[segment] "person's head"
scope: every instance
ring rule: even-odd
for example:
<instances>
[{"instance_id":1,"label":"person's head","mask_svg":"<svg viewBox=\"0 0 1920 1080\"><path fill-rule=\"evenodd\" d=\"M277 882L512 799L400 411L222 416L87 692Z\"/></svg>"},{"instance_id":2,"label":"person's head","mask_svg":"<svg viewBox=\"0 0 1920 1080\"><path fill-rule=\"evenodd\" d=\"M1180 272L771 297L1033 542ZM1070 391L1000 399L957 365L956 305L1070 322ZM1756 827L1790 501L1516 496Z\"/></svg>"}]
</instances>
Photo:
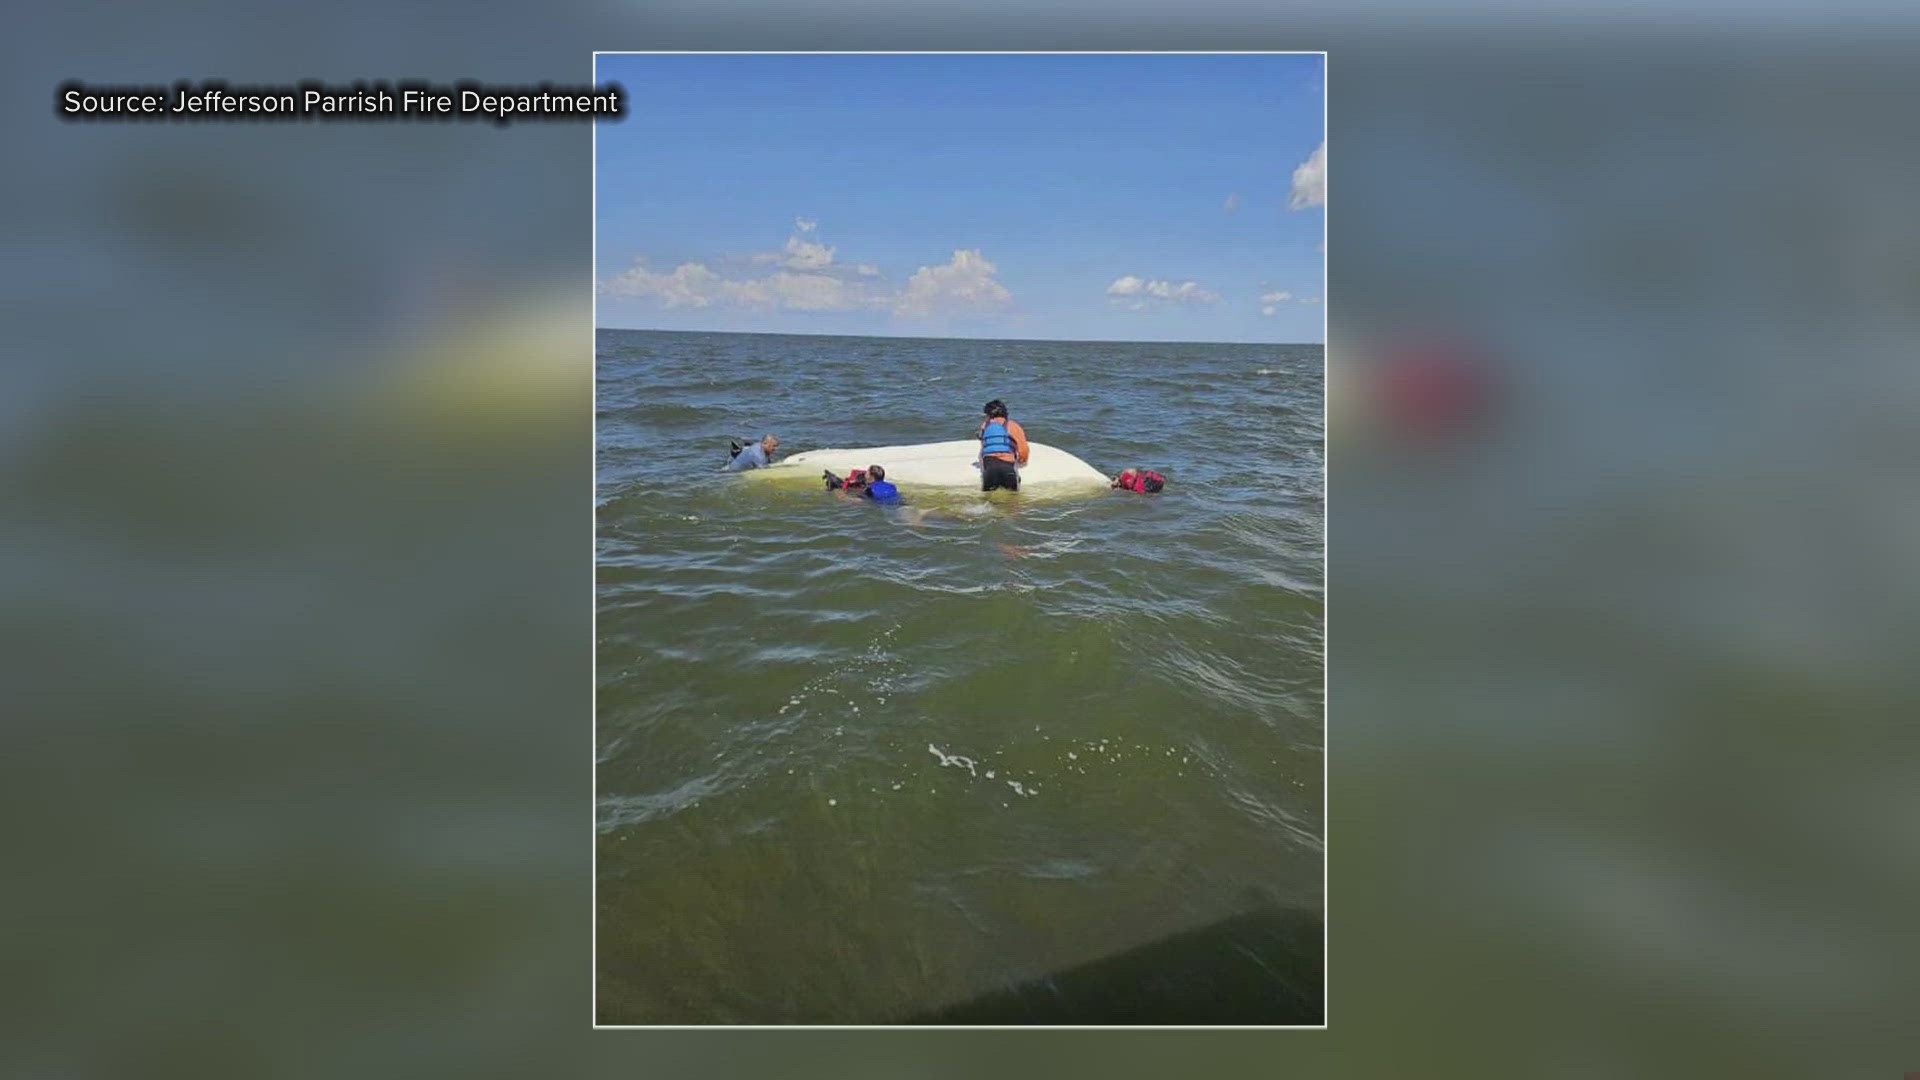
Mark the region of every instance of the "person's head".
<instances>
[{"instance_id":1,"label":"person's head","mask_svg":"<svg viewBox=\"0 0 1920 1080\"><path fill-rule=\"evenodd\" d=\"M886 473L883 466L877 464L869 466L867 471L869 479L873 481L881 481L885 479Z\"/></svg>"},{"instance_id":2,"label":"person's head","mask_svg":"<svg viewBox=\"0 0 1920 1080\"><path fill-rule=\"evenodd\" d=\"M778 448L779 442L776 436L770 433L764 436L760 443L762 450L769 455L775 452Z\"/></svg>"},{"instance_id":3,"label":"person's head","mask_svg":"<svg viewBox=\"0 0 1920 1080\"><path fill-rule=\"evenodd\" d=\"M983 413L988 419L998 418L1005 419L1009 415L1006 405L999 399L995 399L986 403L983 407Z\"/></svg>"}]
</instances>

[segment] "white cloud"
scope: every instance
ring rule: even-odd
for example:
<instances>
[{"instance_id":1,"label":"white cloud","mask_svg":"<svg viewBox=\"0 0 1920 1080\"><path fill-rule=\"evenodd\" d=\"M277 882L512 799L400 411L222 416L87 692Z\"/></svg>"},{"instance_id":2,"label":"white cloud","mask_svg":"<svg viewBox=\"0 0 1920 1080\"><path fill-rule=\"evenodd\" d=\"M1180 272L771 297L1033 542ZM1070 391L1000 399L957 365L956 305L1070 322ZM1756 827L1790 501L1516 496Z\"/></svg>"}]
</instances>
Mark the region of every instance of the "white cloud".
<instances>
[{"instance_id":1,"label":"white cloud","mask_svg":"<svg viewBox=\"0 0 1920 1080\"><path fill-rule=\"evenodd\" d=\"M804 237L817 231L818 221L797 217L795 221L796 233L789 237L782 251L754 253L747 258L754 265L780 264L791 270L811 271L827 269L833 265L837 249Z\"/></svg>"},{"instance_id":2,"label":"white cloud","mask_svg":"<svg viewBox=\"0 0 1920 1080\"><path fill-rule=\"evenodd\" d=\"M1118 298L1144 297L1175 303L1218 303L1220 297L1191 280L1177 284L1167 280L1147 280L1134 275L1125 275L1115 280L1106 290L1108 295ZM1138 310L1144 303L1125 304L1120 298L1111 302L1117 306L1125 306L1132 310Z\"/></svg>"},{"instance_id":3,"label":"white cloud","mask_svg":"<svg viewBox=\"0 0 1920 1080\"><path fill-rule=\"evenodd\" d=\"M802 270L814 270L823 269L831 265L833 261L835 249L826 245L803 240L797 235L789 238L785 247L785 264L789 269Z\"/></svg>"},{"instance_id":4,"label":"white cloud","mask_svg":"<svg viewBox=\"0 0 1920 1080\"><path fill-rule=\"evenodd\" d=\"M1156 297L1182 303L1215 303L1221 298L1200 286L1195 282L1190 280L1175 286L1171 282L1153 281L1147 284L1148 293Z\"/></svg>"},{"instance_id":5,"label":"white cloud","mask_svg":"<svg viewBox=\"0 0 1920 1080\"><path fill-rule=\"evenodd\" d=\"M759 253L747 259L718 259L719 272L705 262L685 262L670 272L655 271L640 260L625 272L601 284L605 295L652 300L667 308L717 306L815 312L892 309L897 315L918 316L997 307L1011 301L1011 293L996 280L996 267L976 249L956 250L947 264L921 267L902 290L890 287L881 279L878 266L835 264L833 248L794 235L781 252ZM780 263L772 272L746 269ZM724 271L731 265L743 275L729 278ZM810 231L813 224L802 219L798 223Z\"/></svg>"},{"instance_id":6,"label":"white cloud","mask_svg":"<svg viewBox=\"0 0 1920 1080\"><path fill-rule=\"evenodd\" d=\"M650 269L641 258L632 268L600 285L606 295L654 300L666 308L725 306L814 312L889 309L902 316L926 316L996 308L1011 301L1011 293L996 279L997 269L978 249L957 249L946 264L920 267L902 289L885 284L878 265L836 263L836 249L818 241L818 221L796 216L794 232L779 251L682 263L669 274Z\"/></svg>"},{"instance_id":7,"label":"white cloud","mask_svg":"<svg viewBox=\"0 0 1920 1080\"><path fill-rule=\"evenodd\" d=\"M1302 165L1296 168L1293 174L1289 209L1297 210L1326 205L1326 149L1324 140Z\"/></svg>"},{"instance_id":8,"label":"white cloud","mask_svg":"<svg viewBox=\"0 0 1920 1080\"><path fill-rule=\"evenodd\" d=\"M1261 304L1275 304L1292 299L1292 294L1287 291L1277 291L1264 294L1260 297Z\"/></svg>"},{"instance_id":9,"label":"white cloud","mask_svg":"<svg viewBox=\"0 0 1920 1080\"><path fill-rule=\"evenodd\" d=\"M608 295L656 300L668 308L685 307L704 308L716 305L747 308L776 308L805 311L842 311L886 305L892 298L873 292L864 285L821 274L779 271L769 277L754 279L727 279L701 263L680 264L672 273L659 273L639 264L605 284L601 290Z\"/></svg>"},{"instance_id":10,"label":"white cloud","mask_svg":"<svg viewBox=\"0 0 1920 1080\"><path fill-rule=\"evenodd\" d=\"M1242 200L1241 196L1237 191L1228 195L1223 205L1223 209L1225 213L1230 214L1234 213L1241 206Z\"/></svg>"},{"instance_id":11,"label":"white cloud","mask_svg":"<svg viewBox=\"0 0 1920 1080\"><path fill-rule=\"evenodd\" d=\"M944 310L994 307L1008 302L1012 296L995 278L997 268L976 249L957 249L949 262L942 266L921 266L909 280L894 306L895 313L904 316L925 316Z\"/></svg>"},{"instance_id":12,"label":"white cloud","mask_svg":"<svg viewBox=\"0 0 1920 1080\"><path fill-rule=\"evenodd\" d=\"M1262 314L1266 316L1271 316L1275 314L1276 310L1274 306L1269 305L1262 307Z\"/></svg>"},{"instance_id":13,"label":"white cloud","mask_svg":"<svg viewBox=\"0 0 1920 1080\"><path fill-rule=\"evenodd\" d=\"M667 307L706 307L720 301L745 306L761 306L772 302L771 294L758 282L727 281L703 264L690 262L679 265L672 273L658 273L638 264L604 286L603 290L611 295L658 299Z\"/></svg>"},{"instance_id":14,"label":"white cloud","mask_svg":"<svg viewBox=\"0 0 1920 1080\"><path fill-rule=\"evenodd\" d=\"M871 306L886 299L873 297L860 283L847 281L827 275L781 271L767 280L766 284L783 308L806 311L844 311Z\"/></svg>"}]
</instances>

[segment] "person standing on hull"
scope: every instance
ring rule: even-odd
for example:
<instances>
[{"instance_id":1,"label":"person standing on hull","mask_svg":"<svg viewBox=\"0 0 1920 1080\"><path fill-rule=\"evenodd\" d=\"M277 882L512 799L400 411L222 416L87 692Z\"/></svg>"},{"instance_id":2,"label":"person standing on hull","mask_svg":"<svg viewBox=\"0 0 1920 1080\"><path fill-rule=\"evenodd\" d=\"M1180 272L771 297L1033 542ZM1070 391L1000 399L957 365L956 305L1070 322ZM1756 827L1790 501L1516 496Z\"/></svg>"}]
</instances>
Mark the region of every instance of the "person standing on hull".
<instances>
[{"instance_id":1,"label":"person standing on hull","mask_svg":"<svg viewBox=\"0 0 1920 1080\"><path fill-rule=\"evenodd\" d=\"M1020 425L1009 417L1007 408L1002 401L996 399L986 403L982 408L986 418L977 434L981 443L980 460L982 490L988 492L1001 488L1017 492L1020 481L1018 466L1026 463L1029 456L1028 441Z\"/></svg>"}]
</instances>

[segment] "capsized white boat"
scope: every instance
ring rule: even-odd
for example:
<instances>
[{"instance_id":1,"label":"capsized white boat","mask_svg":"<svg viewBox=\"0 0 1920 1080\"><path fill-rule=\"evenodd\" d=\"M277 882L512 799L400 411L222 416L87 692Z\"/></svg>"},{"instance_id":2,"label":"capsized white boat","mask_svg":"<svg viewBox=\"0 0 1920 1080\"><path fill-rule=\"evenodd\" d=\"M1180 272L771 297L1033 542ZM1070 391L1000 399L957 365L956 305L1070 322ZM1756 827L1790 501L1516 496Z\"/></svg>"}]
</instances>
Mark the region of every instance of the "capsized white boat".
<instances>
[{"instance_id":1,"label":"capsized white boat","mask_svg":"<svg viewBox=\"0 0 1920 1080\"><path fill-rule=\"evenodd\" d=\"M742 474L770 479L819 479L823 470L842 475L877 464L885 468L888 480L905 487L979 488L978 439L965 439L934 443L857 448L812 450L794 454L765 468ZM1029 461L1020 470L1023 489L1031 485L1107 487L1109 478L1072 454L1037 442L1029 442Z\"/></svg>"}]
</instances>

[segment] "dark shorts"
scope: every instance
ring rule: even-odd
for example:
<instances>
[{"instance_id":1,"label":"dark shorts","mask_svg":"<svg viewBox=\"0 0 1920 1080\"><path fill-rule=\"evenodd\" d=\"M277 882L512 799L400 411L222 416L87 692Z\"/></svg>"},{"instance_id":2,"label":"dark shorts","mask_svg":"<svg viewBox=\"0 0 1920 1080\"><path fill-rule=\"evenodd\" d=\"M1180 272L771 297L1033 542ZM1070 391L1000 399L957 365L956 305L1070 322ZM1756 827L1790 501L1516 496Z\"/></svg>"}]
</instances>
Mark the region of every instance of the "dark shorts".
<instances>
[{"instance_id":1,"label":"dark shorts","mask_svg":"<svg viewBox=\"0 0 1920 1080\"><path fill-rule=\"evenodd\" d=\"M1014 463L999 458L987 457L981 461L982 491L990 491L1000 488L1017 491L1019 487L1019 473Z\"/></svg>"}]
</instances>

